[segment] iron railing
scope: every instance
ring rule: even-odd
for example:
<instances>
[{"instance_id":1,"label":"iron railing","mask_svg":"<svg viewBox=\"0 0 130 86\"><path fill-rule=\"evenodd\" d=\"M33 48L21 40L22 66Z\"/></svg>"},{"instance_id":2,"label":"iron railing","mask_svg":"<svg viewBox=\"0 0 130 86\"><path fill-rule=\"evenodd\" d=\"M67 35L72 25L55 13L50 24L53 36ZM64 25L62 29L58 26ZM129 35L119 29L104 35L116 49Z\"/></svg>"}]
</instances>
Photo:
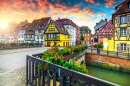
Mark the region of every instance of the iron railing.
<instances>
[{"instance_id":1,"label":"iron railing","mask_svg":"<svg viewBox=\"0 0 130 86\"><path fill-rule=\"evenodd\" d=\"M28 56L27 54L26 61L26 85L37 86L45 86L46 83L48 85L46 86L52 86L50 82L50 80L53 80L53 86L57 86L57 83L55 82L59 82L60 86L74 86L75 82L74 84L75 80L79 85L80 86L94 86L92 85L97 86L120 86L118 85L101 79L96 78L92 76L88 75L75 71L68 69L58 65L52 64L46 61L42 60L38 58L32 57L34 56ZM42 73L37 66L40 63L44 64L43 65L48 63L49 64L49 68L48 73L46 70L42 70ZM65 79L65 77L69 77L69 79ZM46 82L46 78L44 77L47 77L47 82ZM43 66L42 67L43 69Z\"/></svg>"}]
</instances>

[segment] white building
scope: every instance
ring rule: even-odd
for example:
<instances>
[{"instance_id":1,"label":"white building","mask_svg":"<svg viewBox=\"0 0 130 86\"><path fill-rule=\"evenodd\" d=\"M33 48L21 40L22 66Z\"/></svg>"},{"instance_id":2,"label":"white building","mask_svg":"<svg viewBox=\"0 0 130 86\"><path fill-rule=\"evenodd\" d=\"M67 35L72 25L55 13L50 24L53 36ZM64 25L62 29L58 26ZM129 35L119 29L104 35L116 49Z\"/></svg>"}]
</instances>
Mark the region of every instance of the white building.
<instances>
[{"instance_id":1,"label":"white building","mask_svg":"<svg viewBox=\"0 0 130 86\"><path fill-rule=\"evenodd\" d=\"M62 24L65 28L66 30L67 28L67 30L70 35L70 45L72 46L76 45L76 27L74 23L73 24L72 20L68 19L60 19L56 20L56 21Z\"/></svg>"},{"instance_id":2,"label":"white building","mask_svg":"<svg viewBox=\"0 0 130 86\"><path fill-rule=\"evenodd\" d=\"M45 34L43 34L45 30L48 26L50 22L51 18L52 17L45 17L47 18L36 19L38 20L33 20L33 21L28 28L25 34L25 41L29 43L32 42L37 43L37 42L42 44L43 46L45 44L44 35Z\"/></svg>"}]
</instances>

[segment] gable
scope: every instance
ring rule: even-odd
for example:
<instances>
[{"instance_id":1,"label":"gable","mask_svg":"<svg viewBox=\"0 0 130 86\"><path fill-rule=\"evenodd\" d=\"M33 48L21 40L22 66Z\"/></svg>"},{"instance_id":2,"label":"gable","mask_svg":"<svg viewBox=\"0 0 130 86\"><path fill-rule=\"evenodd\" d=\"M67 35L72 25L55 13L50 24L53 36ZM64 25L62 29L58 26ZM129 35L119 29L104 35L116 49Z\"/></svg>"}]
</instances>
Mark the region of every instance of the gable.
<instances>
[{"instance_id":1,"label":"gable","mask_svg":"<svg viewBox=\"0 0 130 86\"><path fill-rule=\"evenodd\" d=\"M48 26L45 32L46 33L59 33L59 32L55 25L53 21L51 21Z\"/></svg>"}]
</instances>

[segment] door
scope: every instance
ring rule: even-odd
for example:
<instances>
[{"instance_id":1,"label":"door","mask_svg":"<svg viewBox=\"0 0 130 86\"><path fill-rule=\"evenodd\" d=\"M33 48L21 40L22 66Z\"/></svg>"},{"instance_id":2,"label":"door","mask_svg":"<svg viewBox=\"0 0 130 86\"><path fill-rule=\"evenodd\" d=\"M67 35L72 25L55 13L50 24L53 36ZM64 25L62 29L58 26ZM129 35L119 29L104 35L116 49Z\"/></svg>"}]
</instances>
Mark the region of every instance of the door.
<instances>
[{"instance_id":1,"label":"door","mask_svg":"<svg viewBox=\"0 0 130 86\"><path fill-rule=\"evenodd\" d=\"M56 42L54 42L54 46L56 47Z\"/></svg>"},{"instance_id":2,"label":"door","mask_svg":"<svg viewBox=\"0 0 130 86\"><path fill-rule=\"evenodd\" d=\"M65 46L65 42L63 42L63 46Z\"/></svg>"},{"instance_id":3,"label":"door","mask_svg":"<svg viewBox=\"0 0 130 86\"><path fill-rule=\"evenodd\" d=\"M47 46L50 46L50 42L47 42Z\"/></svg>"}]
</instances>

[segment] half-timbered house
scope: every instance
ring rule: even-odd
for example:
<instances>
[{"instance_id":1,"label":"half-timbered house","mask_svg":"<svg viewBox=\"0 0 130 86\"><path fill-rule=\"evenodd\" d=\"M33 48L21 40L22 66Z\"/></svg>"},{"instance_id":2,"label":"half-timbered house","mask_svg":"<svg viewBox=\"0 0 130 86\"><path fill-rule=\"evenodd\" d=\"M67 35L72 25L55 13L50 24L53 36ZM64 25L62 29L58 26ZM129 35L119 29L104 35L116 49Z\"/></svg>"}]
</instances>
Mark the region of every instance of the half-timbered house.
<instances>
[{"instance_id":1,"label":"half-timbered house","mask_svg":"<svg viewBox=\"0 0 130 86\"><path fill-rule=\"evenodd\" d=\"M103 26L96 30L97 33L93 35L93 44L95 44L102 43L103 45L103 38L105 37L109 38L113 36L113 27L112 20L110 20L107 24Z\"/></svg>"}]
</instances>

